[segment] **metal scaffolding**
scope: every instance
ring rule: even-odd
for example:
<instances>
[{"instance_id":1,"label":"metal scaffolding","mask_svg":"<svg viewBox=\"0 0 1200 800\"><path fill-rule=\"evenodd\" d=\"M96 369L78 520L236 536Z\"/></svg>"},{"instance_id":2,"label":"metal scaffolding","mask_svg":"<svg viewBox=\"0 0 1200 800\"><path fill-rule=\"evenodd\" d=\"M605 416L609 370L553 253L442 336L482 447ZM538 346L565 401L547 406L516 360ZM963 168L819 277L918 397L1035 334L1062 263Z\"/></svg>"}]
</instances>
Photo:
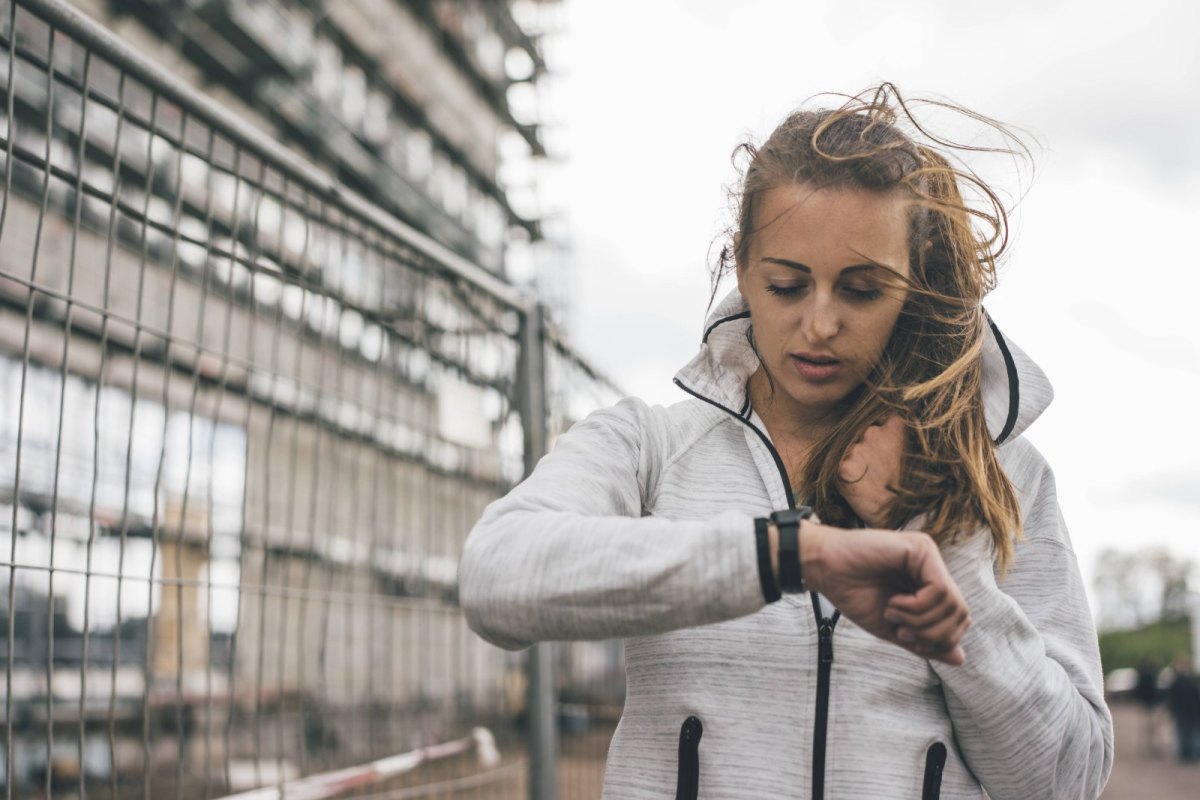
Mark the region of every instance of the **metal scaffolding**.
<instances>
[{"instance_id":1,"label":"metal scaffolding","mask_svg":"<svg viewBox=\"0 0 1200 800\"><path fill-rule=\"evenodd\" d=\"M493 274L418 232L173 77L60 0L0 2L0 167L5 181L0 226L0 602L4 615L4 781L9 799L33 790L49 797L345 796L553 796L563 784L555 774L560 729L585 719L610 730L622 698L620 650L614 644L535 648L530 659L496 650L468 632L456 603L456 568L463 540L485 505L519 480L572 418L616 396L615 388L568 349L536 305ZM601 771L607 736L601 735L575 762Z\"/></svg>"}]
</instances>

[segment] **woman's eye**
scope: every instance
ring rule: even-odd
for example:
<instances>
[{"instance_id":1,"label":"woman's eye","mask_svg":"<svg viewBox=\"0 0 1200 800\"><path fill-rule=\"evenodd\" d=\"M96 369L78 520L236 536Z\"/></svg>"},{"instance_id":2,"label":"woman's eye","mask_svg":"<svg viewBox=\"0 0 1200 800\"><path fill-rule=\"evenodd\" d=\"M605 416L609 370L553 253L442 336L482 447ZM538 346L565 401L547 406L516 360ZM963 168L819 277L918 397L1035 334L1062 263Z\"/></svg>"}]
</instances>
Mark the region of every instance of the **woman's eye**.
<instances>
[{"instance_id":1,"label":"woman's eye","mask_svg":"<svg viewBox=\"0 0 1200 800\"><path fill-rule=\"evenodd\" d=\"M800 292L804 287L803 285L789 286L780 286L772 284L767 285L767 291L773 295L782 296L793 296Z\"/></svg>"},{"instance_id":2,"label":"woman's eye","mask_svg":"<svg viewBox=\"0 0 1200 800\"><path fill-rule=\"evenodd\" d=\"M874 300L883 294L879 288L843 286L842 291L854 302L866 302ZM783 297L792 297L800 295L808 288L806 284L786 285L768 284L766 290L773 295Z\"/></svg>"},{"instance_id":3,"label":"woman's eye","mask_svg":"<svg viewBox=\"0 0 1200 800\"><path fill-rule=\"evenodd\" d=\"M861 301L868 301L876 299L882 295L882 290L875 288L865 288L845 287L844 291L854 299Z\"/></svg>"}]
</instances>

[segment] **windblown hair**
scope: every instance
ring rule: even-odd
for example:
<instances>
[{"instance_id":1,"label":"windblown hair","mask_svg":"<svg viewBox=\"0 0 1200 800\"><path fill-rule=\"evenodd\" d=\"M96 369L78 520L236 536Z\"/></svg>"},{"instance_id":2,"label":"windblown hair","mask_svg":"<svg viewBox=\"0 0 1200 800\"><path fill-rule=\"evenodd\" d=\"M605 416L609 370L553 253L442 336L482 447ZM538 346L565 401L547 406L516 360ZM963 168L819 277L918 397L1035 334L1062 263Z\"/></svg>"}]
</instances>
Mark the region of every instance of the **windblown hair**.
<instances>
[{"instance_id":1,"label":"windblown hair","mask_svg":"<svg viewBox=\"0 0 1200 800\"><path fill-rule=\"evenodd\" d=\"M995 286L997 261L1008 243L1008 214L997 193L970 169L953 166L947 152L981 150L1029 158L1029 149L1000 123L941 100L906 101L892 84L886 83L848 99L837 109L800 110L787 117L760 147L743 143L734 154L749 158L735 201L736 220L730 243L722 249L715 278L745 266L756 226L770 223L755 218L764 193L781 185L804 184L820 189L858 189L882 193L901 192L911 198L909 236L910 278L895 275L907 284L908 295L888 343L870 375L846 401L842 418L815 448L802 475L792 476L798 495L811 497L818 514L830 524L854 525L857 519L838 489L839 466L848 450L870 425L895 412L909 429L898 493L890 509L889 527L898 527L923 514L921 528L942 545L988 526L1002 570L1007 565L1022 524L1016 491L1000 465L986 425L981 390L983 336L990 335L981 299ZM917 105L957 112L997 132L1011 147L985 148L957 144L931 135L912 113ZM969 189L976 202L964 201L963 189Z\"/></svg>"}]
</instances>

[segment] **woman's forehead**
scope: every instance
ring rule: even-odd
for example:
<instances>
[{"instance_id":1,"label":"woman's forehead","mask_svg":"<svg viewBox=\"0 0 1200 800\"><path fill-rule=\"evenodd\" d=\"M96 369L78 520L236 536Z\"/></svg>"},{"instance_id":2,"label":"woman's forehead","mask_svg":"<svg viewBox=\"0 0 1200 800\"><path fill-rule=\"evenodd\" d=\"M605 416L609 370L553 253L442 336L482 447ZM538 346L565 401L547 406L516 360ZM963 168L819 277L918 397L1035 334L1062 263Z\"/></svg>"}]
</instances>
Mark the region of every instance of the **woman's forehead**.
<instances>
[{"instance_id":1,"label":"woman's forehead","mask_svg":"<svg viewBox=\"0 0 1200 800\"><path fill-rule=\"evenodd\" d=\"M909 246L909 210L912 201L902 192L876 192L853 188L815 188L805 184L789 184L772 188L762 195L756 211L755 230L750 254L752 260L767 258L797 261L811 267L840 269L851 263L877 263L907 275Z\"/></svg>"}]
</instances>

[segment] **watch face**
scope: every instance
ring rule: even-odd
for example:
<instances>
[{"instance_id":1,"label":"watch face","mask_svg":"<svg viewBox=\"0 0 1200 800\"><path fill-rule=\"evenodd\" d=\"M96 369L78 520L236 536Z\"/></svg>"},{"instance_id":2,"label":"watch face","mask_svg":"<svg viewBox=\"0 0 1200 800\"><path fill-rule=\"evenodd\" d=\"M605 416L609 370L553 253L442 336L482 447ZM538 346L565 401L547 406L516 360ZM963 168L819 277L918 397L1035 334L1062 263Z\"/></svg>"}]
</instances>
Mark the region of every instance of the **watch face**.
<instances>
[{"instance_id":1,"label":"watch face","mask_svg":"<svg viewBox=\"0 0 1200 800\"><path fill-rule=\"evenodd\" d=\"M810 507L802 506L795 509L791 509L775 512L771 515L771 519L778 525L787 524L799 524L800 521L810 518L813 514L813 510Z\"/></svg>"}]
</instances>

